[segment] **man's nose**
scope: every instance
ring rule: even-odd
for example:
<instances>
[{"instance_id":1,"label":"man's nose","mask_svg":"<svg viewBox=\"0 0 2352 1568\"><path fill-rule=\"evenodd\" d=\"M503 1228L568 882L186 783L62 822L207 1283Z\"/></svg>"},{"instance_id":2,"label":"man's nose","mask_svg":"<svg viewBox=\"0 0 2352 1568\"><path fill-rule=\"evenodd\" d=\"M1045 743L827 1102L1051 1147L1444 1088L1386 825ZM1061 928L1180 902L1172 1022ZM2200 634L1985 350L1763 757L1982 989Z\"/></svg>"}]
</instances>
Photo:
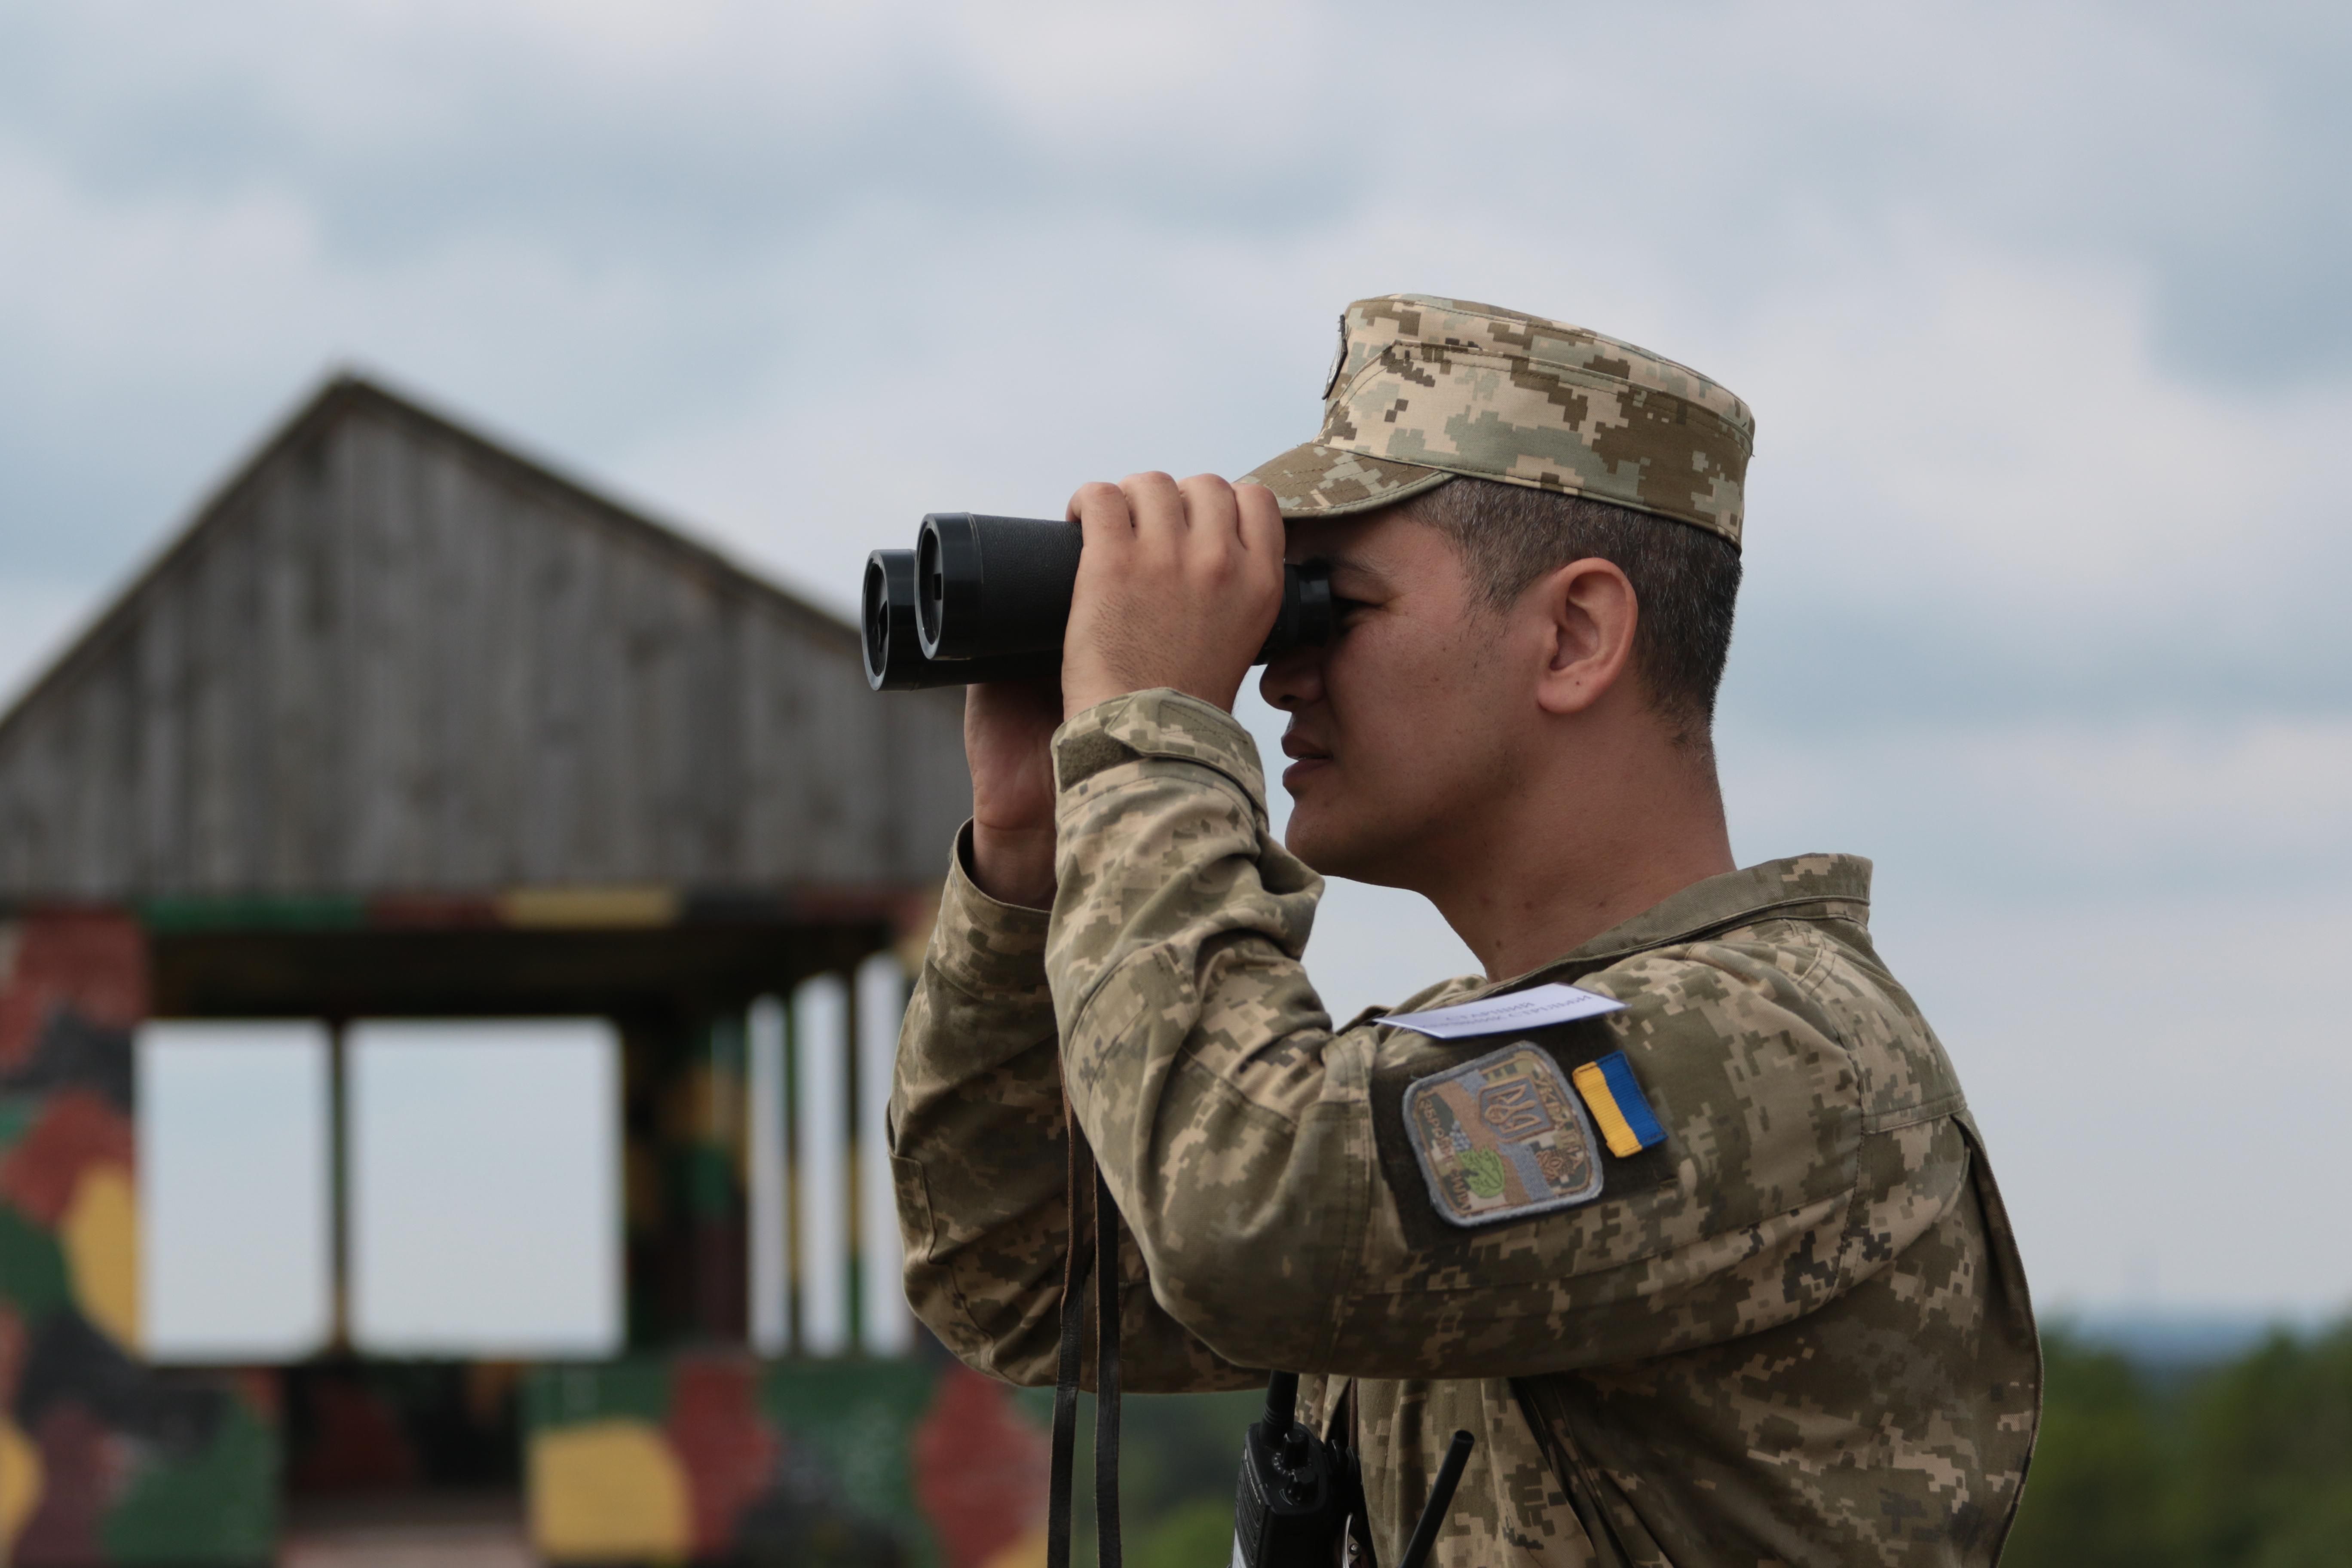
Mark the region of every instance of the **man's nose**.
<instances>
[{"instance_id":1,"label":"man's nose","mask_svg":"<svg viewBox=\"0 0 2352 1568\"><path fill-rule=\"evenodd\" d=\"M1323 694L1323 666L1328 649L1311 646L1293 649L1268 662L1260 682L1261 696L1269 706L1286 712L1293 711L1319 700Z\"/></svg>"}]
</instances>

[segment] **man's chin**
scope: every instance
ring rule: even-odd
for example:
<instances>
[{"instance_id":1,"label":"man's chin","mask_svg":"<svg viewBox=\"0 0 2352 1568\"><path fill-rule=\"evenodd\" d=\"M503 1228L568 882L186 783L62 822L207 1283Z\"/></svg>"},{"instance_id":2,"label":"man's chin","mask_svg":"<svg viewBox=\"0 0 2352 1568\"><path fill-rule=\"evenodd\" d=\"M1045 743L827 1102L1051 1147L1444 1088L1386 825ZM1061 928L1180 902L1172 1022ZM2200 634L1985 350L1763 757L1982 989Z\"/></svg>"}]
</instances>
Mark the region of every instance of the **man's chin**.
<instances>
[{"instance_id":1,"label":"man's chin","mask_svg":"<svg viewBox=\"0 0 2352 1568\"><path fill-rule=\"evenodd\" d=\"M1319 875L1382 885L1399 885L1394 879L1393 856L1382 853L1375 836L1348 826L1301 803L1295 806L1284 834L1285 847Z\"/></svg>"}]
</instances>

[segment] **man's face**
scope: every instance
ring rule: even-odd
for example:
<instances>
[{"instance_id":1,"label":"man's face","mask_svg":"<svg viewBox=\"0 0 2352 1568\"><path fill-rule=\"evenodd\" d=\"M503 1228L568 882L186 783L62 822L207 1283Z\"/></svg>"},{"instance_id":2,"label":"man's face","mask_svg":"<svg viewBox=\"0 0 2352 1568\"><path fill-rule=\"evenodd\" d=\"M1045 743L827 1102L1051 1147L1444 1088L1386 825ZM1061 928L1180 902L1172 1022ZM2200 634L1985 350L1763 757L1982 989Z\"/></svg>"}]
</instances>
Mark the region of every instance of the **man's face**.
<instances>
[{"instance_id":1,"label":"man's face","mask_svg":"<svg viewBox=\"0 0 2352 1568\"><path fill-rule=\"evenodd\" d=\"M1286 552L1291 561L1328 560L1341 630L1331 644L1286 656L1269 666L1260 686L1267 702L1291 714L1283 749L1292 761L1282 778L1295 803L1285 841L1318 871L1393 886L1424 888L1459 859L1486 801L1512 785L1515 759L1533 719L1526 679L1528 629L1486 606L1466 576L1459 553L1444 534L1394 508L1362 518L1293 522Z\"/></svg>"}]
</instances>

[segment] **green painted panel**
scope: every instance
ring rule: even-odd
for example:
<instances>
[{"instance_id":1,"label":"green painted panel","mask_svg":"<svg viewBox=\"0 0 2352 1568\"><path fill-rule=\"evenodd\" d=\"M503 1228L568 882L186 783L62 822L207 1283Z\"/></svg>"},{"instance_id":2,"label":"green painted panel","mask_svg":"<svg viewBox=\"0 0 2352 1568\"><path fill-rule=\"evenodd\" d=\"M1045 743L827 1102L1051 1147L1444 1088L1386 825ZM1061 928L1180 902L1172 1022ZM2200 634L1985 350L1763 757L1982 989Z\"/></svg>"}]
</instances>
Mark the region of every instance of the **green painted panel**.
<instances>
[{"instance_id":1,"label":"green painted panel","mask_svg":"<svg viewBox=\"0 0 2352 1568\"><path fill-rule=\"evenodd\" d=\"M742 1200L737 1183L730 1152L723 1147L707 1143L697 1143L677 1148L673 1152L674 1190L682 1196L686 1212L695 1219L722 1221L735 1217L741 1211Z\"/></svg>"},{"instance_id":2,"label":"green painted panel","mask_svg":"<svg viewBox=\"0 0 2352 1568\"><path fill-rule=\"evenodd\" d=\"M671 1401L671 1372L668 1363L654 1360L599 1363L549 1364L535 1368L524 1383L522 1414L526 1432L601 1419L618 1417L639 1419L659 1426L667 1419Z\"/></svg>"},{"instance_id":3,"label":"green painted panel","mask_svg":"<svg viewBox=\"0 0 2352 1568\"><path fill-rule=\"evenodd\" d=\"M39 1099L18 1096L0 1097L0 1153L4 1153L18 1141L37 1119L45 1101Z\"/></svg>"},{"instance_id":4,"label":"green painted panel","mask_svg":"<svg viewBox=\"0 0 2352 1568\"><path fill-rule=\"evenodd\" d=\"M177 897L151 900L141 906L141 918L149 930L163 931L239 930L337 930L360 928L365 924L365 900L356 896L307 897L245 896L218 898Z\"/></svg>"},{"instance_id":5,"label":"green painted panel","mask_svg":"<svg viewBox=\"0 0 2352 1568\"><path fill-rule=\"evenodd\" d=\"M280 1456L277 1436L243 1398L233 1398L210 1446L181 1464L166 1463L149 1450L146 1463L135 1472L126 1493L102 1521L102 1542L110 1563L265 1564L276 1557Z\"/></svg>"},{"instance_id":6,"label":"green painted panel","mask_svg":"<svg viewBox=\"0 0 2352 1568\"><path fill-rule=\"evenodd\" d=\"M921 1518L911 1476L910 1436L933 1398L939 1374L936 1369L914 1362L871 1362L777 1363L763 1368L759 1389L761 1413L793 1441L813 1449L839 1479L845 1501L860 1512L883 1521Z\"/></svg>"},{"instance_id":7,"label":"green painted panel","mask_svg":"<svg viewBox=\"0 0 2352 1568\"><path fill-rule=\"evenodd\" d=\"M41 1227L4 1200L0 1200L0 1299L8 1301L29 1325L45 1320L51 1312L71 1304L71 1287L67 1263L55 1233Z\"/></svg>"}]
</instances>

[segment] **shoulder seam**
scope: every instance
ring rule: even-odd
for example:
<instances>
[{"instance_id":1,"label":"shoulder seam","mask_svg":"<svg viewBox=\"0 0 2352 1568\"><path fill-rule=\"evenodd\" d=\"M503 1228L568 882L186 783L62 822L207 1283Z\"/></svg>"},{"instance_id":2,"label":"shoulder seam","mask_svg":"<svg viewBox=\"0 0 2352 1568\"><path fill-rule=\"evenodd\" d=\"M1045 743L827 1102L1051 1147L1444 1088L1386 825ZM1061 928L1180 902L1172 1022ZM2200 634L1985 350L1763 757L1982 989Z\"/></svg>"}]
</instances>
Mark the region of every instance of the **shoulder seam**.
<instances>
[{"instance_id":1,"label":"shoulder seam","mask_svg":"<svg viewBox=\"0 0 2352 1568\"><path fill-rule=\"evenodd\" d=\"M1814 1005L1824 1025L1823 1037L1844 1057L1853 1087L1853 1106L1855 1126L1853 1146L1846 1160L1845 1176L1850 1196L1837 1254L1833 1296L1842 1296L1851 1288L1854 1274L1853 1252L1858 1246L1857 1222L1866 1203L1860 1171L1862 1146L1869 1134L1867 1107L1871 1100L1871 1078L1860 1053L1844 1037L1835 1008L1812 983L1828 961L1833 945L1826 936L1801 921L1791 921L1802 927L1802 940L1813 945L1811 959L1790 981L1791 985Z\"/></svg>"},{"instance_id":2,"label":"shoulder seam","mask_svg":"<svg viewBox=\"0 0 2352 1568\"><path fill-rule=\"evenodd\" d=\"M1950 1093L1920 1103L1881 1113L1865 1114L1863 1119L1863 1131L1865 1137L1892 1131L1920 1123L1965 1114L1968 1109L1964 1093L1957 1089Z\"/></svg>"}]
</instances>

